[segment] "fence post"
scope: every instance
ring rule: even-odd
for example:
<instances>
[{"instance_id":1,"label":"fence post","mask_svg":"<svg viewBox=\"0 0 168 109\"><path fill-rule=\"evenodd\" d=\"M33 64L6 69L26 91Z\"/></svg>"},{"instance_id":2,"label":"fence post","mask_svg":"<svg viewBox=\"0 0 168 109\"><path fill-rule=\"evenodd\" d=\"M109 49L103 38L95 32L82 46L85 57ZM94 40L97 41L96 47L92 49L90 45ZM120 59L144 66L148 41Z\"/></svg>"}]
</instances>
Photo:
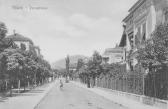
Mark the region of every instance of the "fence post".
<instances>
[{"instance_id":1,"label":"fence post","mask_svg":"<svg viewBox=\"0 0 168 109\"><path fill-rule=\"evenodd\" d=\"M144 95L140 96L140 102L143 103L143 99Z\"/></svg>"},{"instance_id":2,"label":"fence post","mask_svg":"<svg viewBox=\"0 0 168 109\"><path fill-rule=\"evenodd\" d=\"M95 79L95 86L97 86L97 76Z\"/></svg>"}]
</instances>

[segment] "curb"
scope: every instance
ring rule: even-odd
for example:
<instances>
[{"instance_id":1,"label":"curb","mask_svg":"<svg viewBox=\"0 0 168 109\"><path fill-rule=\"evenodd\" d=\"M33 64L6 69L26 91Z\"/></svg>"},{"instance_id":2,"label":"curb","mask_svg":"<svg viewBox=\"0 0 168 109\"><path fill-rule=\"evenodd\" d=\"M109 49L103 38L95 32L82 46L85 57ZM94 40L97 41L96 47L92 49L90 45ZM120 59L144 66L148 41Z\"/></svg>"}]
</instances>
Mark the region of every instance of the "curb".
<instances>
[{"instance_id":1,"label":"curb","mask_svg":"<svg viewBox=\"0 0 168 109\"><path fill-rule=\"evenodd\" d=\"M78 82L73 81L72 83L75 85L85 89L100 96L113 102L117 104L127 108L130 109L135 109L136 107L137 102L132 101L134 102L131 103L135 105L130 105L130 103L126 103L124 100L121 104L118 98L116 101L108 97L110 95L107 95L111 93L106 93L108 94L105 93L106 96L105 96L101 94L100 95L101 91L103 92L107 92L103 90L101 90L97 92L93 90L95 89L90 89L86 87L82 84ZM141 107L138 108L137 106L137 109L158 109L160 108L154 107L150 107L146 105L138 105ZM118 96L113 96L116 97Z\"/></svg>"},{"instance_id":2,"label":"curb","mask_svg":"<svg viewBox=\"0 0 168 109\"><path fill-rule=\"evenodd\" d=\"M87 90L90 92L97 94L97 95L109 100L113 102L113 103L118 105L129 109L129 107L122 104L109 99L105 97L104 96L97 93L96 93L89 88L86 87L88 86L84 87L84 84L83 84L76 82L72 81L73 84ZM79 85L80 84L82 85Z\"/></svg>"}]
</instances>

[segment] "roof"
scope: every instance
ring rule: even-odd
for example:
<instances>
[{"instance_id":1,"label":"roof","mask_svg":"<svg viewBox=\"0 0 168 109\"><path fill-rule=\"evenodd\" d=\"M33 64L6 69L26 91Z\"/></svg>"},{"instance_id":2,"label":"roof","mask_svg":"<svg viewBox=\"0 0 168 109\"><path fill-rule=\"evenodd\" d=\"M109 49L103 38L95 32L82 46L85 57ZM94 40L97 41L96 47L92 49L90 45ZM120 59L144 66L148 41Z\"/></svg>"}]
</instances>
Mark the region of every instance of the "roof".
<instances>
[{"instance_id":1,"label":"roof","mask_svg":"<svg viewBox=\"0 0 168 109\"><path fill-rule=\"evenodd\" d=\"M126 23L129 19L133 17L133 15L134 14L130 13L123 19L123 23L124 21Z\"/></svg>"},{"instance_id":2,"label":"roof","mask_svg":"<svg viewBox=\"0 0 168 109\"><path fill-rule=\"evenodd\" d=\"M125 47L126 45L126 36L127 38L125 30L126 26L124 25L123 24L124 29L123 34L120 41L119 47Z\"/></svg>"},{"instance_id":3,"label":"roof","mask_svg":"<svg viewBox=\"0 0 168 109\"><path fill-rule=\"evenodd\" d=\"M123 22L127 22L127 20L131 18L133 16L132 13L134 11L140 6L142 5L140 4L142 4L147 0L139 0L128 10L129 14L123 19Z\"/></svg>"},{"instance_id":4,"label":"roof","mask_svg":"<svg viewBox=\"0 0 168 109\"><path fill-rule=\"evenodd\" d=\"M143 3L147 0L138 0L129 10L129 12L132 12L137 8Z\"/></svg>"},{"instance_id":5,"label":"roof","mask_svg":"<svg viewBox=\"0 0 168 109\"><path fill-rule=\"evenodd\" d=\"M106 51L102 54L105 55L113 53L123 53L123 47L118 47L114 48L108 48L104 50Z\"/></svg>"},{"instance_id":6,"label":"roof","mask_svg":"<svg viewBox=\"0 0 168 109\"><path fill-rule=\"evenodd\" d=\"M20 34L16 33L15 34L7 36L6 38L8 39L12 39L14 41L27 41L31 43L33 46L33 41L31 39L24 36Z\"/></svg>"}]
</instances>

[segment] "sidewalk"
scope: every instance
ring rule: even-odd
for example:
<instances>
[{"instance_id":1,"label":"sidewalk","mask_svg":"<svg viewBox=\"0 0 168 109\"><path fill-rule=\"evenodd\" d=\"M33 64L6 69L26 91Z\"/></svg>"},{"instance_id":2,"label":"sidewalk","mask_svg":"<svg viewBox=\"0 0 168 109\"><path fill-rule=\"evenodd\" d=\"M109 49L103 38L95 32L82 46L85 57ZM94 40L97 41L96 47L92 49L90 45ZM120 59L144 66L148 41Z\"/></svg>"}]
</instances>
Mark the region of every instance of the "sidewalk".
<instances>
[{"instance_id":1,"label":"sidewalk","mask_svg":"<svg viewBox=\"0 0 168 109\"><path fill-rule=\"evenodd\" d=\"M128 98L123 97L115 95L112 93L109 92L111 91L106 91L102 89L96 88L87 88L87 86L81 83L77 82L71 81L72 83L80 87L85 88L85 89L95 93L101 96L114 102L129 108L130 109L160 109L152 106L151 106L143 104L139 102L137 102Z\"/></svg>"},{"instance_id":2,"label":"sidewalk","mask_svg":"<svg viewBox=\"0 0 168 109\"><path fill-rule=\"evenodd\" d=\"M18 94L14 94L14 96L12 97L0 98L0 109L34 109L43 98L51 89L56 83L58 81L54 81L54 82L49 83L42 86L36 87L38 88L32 89L32 90L25 93Z\"/></svg>"}]
</instances>

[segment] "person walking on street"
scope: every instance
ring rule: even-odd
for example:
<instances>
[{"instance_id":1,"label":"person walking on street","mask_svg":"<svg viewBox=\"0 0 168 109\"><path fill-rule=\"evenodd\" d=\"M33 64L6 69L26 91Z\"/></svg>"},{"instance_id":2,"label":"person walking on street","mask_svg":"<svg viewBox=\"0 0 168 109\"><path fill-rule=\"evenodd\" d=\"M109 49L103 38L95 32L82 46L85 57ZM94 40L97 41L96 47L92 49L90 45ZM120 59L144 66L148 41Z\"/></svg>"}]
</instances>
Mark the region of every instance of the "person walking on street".
<instances>
[{"instance_id":1,"label":"person walking on street","mask_svg":"<svg viewBox=\"0 0 168 109\"><path fill-rule=\"evenodd\" d=\"M63 83L61 79L60 81L60 89L64 88L63 87Z\"/></svg>"}]
</instances>

